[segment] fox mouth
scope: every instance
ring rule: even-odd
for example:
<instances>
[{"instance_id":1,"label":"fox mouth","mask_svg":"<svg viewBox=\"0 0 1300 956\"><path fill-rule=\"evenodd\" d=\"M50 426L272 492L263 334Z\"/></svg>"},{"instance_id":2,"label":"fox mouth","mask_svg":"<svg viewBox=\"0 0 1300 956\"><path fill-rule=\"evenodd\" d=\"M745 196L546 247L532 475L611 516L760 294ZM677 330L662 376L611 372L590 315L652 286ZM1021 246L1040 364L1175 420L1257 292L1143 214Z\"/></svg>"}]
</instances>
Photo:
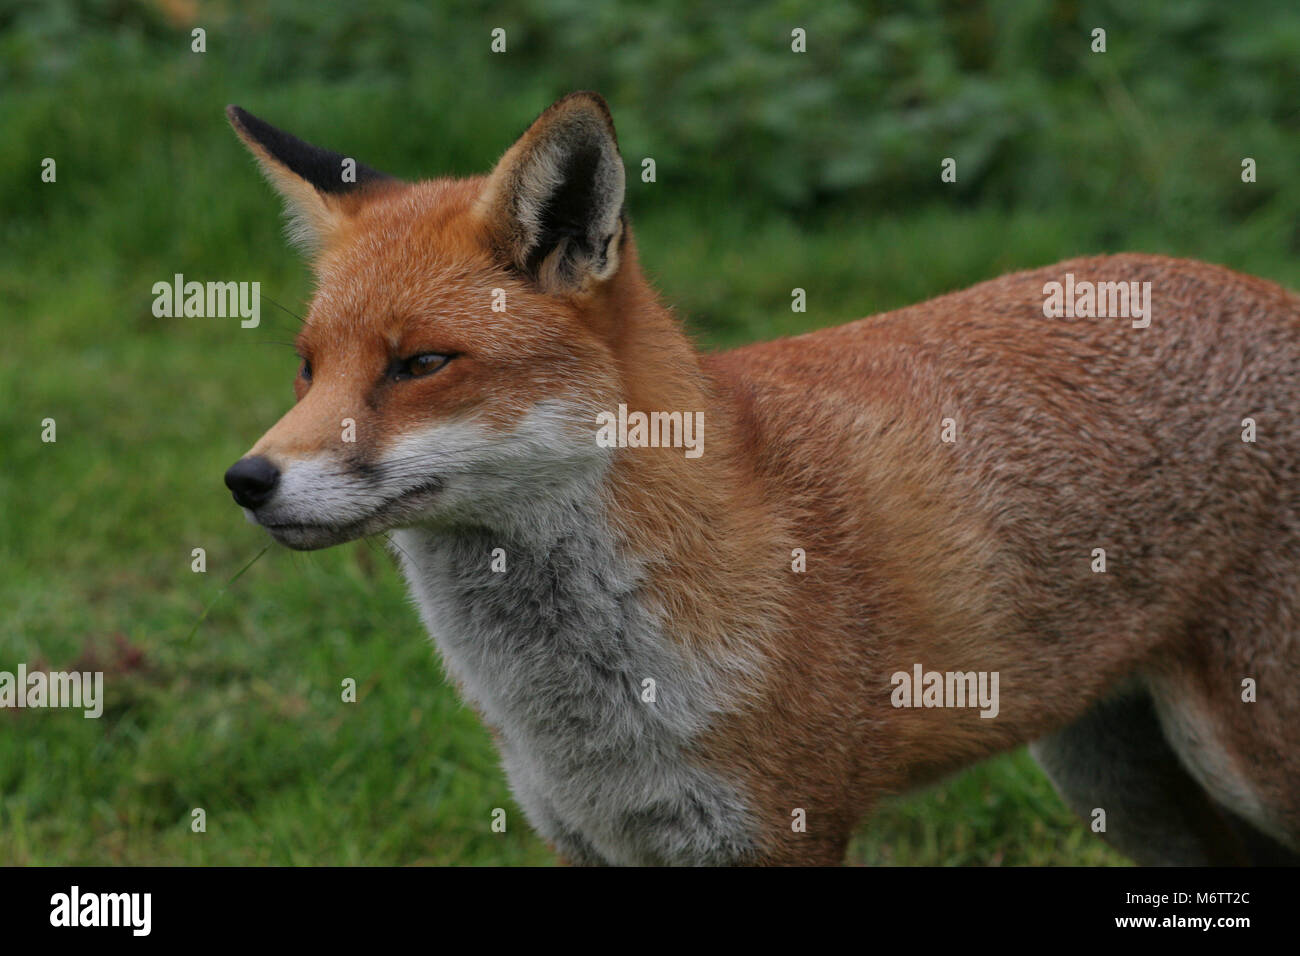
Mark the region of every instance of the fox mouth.
<instances>
[{"instance_id":1,"label":"fox mouth","mask_svg":"<svg viewBox=\"0 0 1300 956\"><path fill-rule=\"evenodd\" d=\"M341 522L323 521L285 521L265 519L253 511L252 518L279 542L295 550L315 550L398 527L404 522L418 520L420 507L426 505L446 486L442 479L432 479L382 501L370 513L359 518Z\"/></svg>"}]
</instances>

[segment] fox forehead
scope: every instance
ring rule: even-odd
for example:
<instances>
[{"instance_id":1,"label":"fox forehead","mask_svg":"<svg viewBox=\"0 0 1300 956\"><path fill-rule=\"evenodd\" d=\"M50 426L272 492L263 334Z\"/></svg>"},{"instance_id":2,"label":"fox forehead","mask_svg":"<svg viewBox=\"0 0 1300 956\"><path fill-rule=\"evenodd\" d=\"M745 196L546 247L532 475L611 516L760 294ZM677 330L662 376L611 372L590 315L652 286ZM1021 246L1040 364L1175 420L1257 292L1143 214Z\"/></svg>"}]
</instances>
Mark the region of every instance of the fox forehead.
<instances>
[{"instance_id":1,"label":"fox forehead","mask_svg":"<svg viewBox=\"0 0 1300 956\"><path fill-rule=\"evenodd\" d=\"M527 353L554 355L573 346L578 324L565 303L539 293L495 258L475 207L486 178L442 179L384 188L369 196L321 253L315 264L317 287L298 345L303 354L321 357L339 347L357 358L356 350L444 350L472 354L485 359L505 359Z\"/></svg>"}]
</instances>

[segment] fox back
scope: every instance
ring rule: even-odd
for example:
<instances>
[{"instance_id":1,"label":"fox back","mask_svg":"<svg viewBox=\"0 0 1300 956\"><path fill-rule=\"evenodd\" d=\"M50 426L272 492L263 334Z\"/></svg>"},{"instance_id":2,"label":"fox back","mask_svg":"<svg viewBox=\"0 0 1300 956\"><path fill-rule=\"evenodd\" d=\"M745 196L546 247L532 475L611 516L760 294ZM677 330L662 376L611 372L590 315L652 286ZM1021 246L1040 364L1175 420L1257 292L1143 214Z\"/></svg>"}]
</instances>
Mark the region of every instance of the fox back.
<instances>
[{"instance_id":1,"label":"fox back","mask_svg":"<svg viewBox=\"0 0 1300 956\"><path fill-rule=\"evenodd\" d=\"M298 140L232 106L229 118L289 206L293 238L313 251L318 287L300 337L296 403L226 475L237 502L280 543L304 550L385 533L452 678L494 731L512 789L533 824L567 861L598 864L834 863L877 800L1026 742L1078 812L1109 808L1109 840L1142 862L1260 862L1286 859L1300 847L1300 588L1300 299L1280 287L1215 266L1151 256L1096 257L1009 276L909 308L804 336L706 356L697 351L643 277L625 208L623 167L609 110L597 95L579 92L546 109L485 178L405 183Z\"/></svg>"}]
</instances>

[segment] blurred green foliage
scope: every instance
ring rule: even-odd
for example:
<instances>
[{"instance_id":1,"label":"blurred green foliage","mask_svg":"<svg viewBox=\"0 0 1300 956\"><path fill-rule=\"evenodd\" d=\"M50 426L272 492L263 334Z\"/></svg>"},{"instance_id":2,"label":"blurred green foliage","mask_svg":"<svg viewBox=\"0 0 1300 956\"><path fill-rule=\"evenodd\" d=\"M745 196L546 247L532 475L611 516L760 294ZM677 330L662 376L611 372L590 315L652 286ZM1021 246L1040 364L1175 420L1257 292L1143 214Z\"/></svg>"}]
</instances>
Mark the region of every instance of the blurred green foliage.
<instances>
[{"instance_id":1,"label":"blurred green foliage","mask_svg":"<svg viewBox=\"0 0 1300 956\"><path fill-rule=\"evenodd\" d=\"M1291 142L1300 113L1300 6L1278 3L1008 2L984 5L955 0L914 0L908 3L820 3L700 4L690 0L589 3L583 0L325 5L288 0L259 3L147 3L140 0L23 0L0 14L0 85L21 96L79 86L103 90L138 82L137 65L150 63L156 98L181 104L212 88L211 61L241 86L270 93L307 82L319 89L319 118L331 120L359 101L372 104L351 118L398 154L444 159L457 169L476 159L446 140L448 111L514 113L520 124L562 92L583 87L600 90L615 106L631 154L654 155L669 184L740 191L756 200L800 210L850 198L898 208L931 196L940 156L959 159L958 193L967 202L1106 202L1132 211L1174 215L1185 202L1246 214L1275 198L1276 183L1243 195L1230 176L1244 152L1270 154ZM200 25L210 34L207 60L189 53L186 32ZM507 53L489 52L489 30L507 30ZM1090 35L1095 26L1107 29L1107 51L1093 54ZM794 27L807 31L807 54L789 52ZM2 185L16 187L23 173L10 163ZM6 201L20 201L30 190L5 188ZM1109 142L1109 157L1097 157L1090 146ZM1176 154L1159 148L1175 130ZM1294 214L1296 190L1285 190Z\"/></svg>"}]
</instances>

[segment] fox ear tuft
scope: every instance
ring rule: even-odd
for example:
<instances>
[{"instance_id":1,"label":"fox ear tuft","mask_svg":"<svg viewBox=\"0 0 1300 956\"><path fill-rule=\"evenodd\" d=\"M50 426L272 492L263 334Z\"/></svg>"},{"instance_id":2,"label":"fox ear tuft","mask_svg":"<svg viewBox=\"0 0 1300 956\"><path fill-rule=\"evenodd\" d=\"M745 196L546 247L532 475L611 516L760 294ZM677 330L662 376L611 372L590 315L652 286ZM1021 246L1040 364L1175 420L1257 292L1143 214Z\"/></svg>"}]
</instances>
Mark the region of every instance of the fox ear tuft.
<instances>
[{"instance_id":1,"label":"fox ear tuft","mask_svg":"<svg viewBox=\"0 0 1300 956\"><path fill-rule=\"evenodd\" d=\"M311 145L269 124L239 107L230 104L225 110L231 125L255 157L268 179L285 200L290 220L289 233L292 242L309 249L318 248L358 206L357 198L366 188L396 181L386 175L339 153Z\"/></svg>"},{"instance_id":2,"label":"fox ear tuft","mask_svg":"<svg viewBox=\"0 0 1300 956\"><path fill-rule=\"evenodd\" d=\"M624 231L625 174L612 119L604 99L593 92L580 92L566 96L544 111L497 163L479 199L479 208L494 242L509 265L534 279L544 291L556 293L580 292L589 282L606 280L618 272L620 244Z\"/></svg>"}]
</instances>

